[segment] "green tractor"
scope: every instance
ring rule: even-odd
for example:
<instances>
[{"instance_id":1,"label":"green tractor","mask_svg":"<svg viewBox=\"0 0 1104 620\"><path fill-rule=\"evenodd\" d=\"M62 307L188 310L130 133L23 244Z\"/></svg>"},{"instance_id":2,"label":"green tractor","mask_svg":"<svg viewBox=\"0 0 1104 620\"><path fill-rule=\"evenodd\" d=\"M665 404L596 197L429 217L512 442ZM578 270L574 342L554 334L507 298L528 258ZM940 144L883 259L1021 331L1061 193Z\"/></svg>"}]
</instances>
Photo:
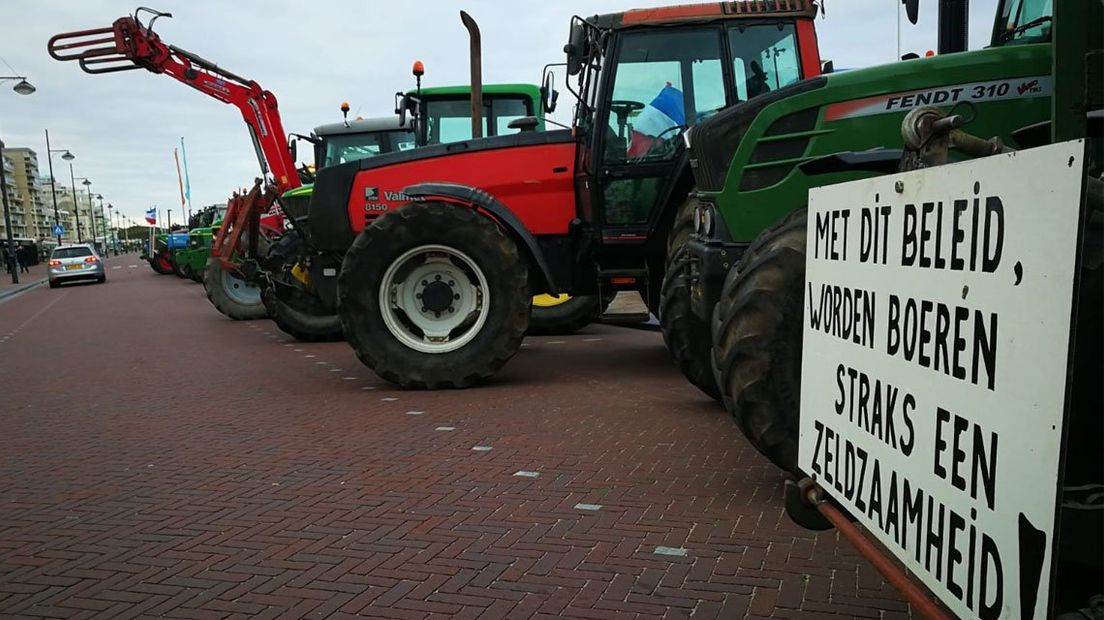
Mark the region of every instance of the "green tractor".
<instances>
[{"instance_id":1,"label":"green tractor","mask_svg":"<svg viewBox=\"0 0 1104 620\"><path fill-rule=\"evenodd\" d=\"M168 275L175 274L176 270L173 260L173 253L179 249L187 247L188 241L187 235L180 232L158 234L154 236L152 248L140 258L147 261L155 272L161 275Z\"/></svg>"},{"instance_id":2,"label":"green tractor","mask_svg":"<svg viewBox=\"0 0 1104 620\"><path fill-rule=\"evenodd\" d=\"M173 272L180 277L190 279L197 283L203 283L206 264L210 255L215 228L221 220L223 207L215 205L203 209L192 215L189 221L189 227L187 247L173 250L170 254L170 261L173 267Z\"/></svg>"},{"instance_id":3,"label":"green tractor","mask_svg":"<svg viewBox=\"0 0 1104 620\"><path fill-rule=\"evenodd\" d=\"M289 316L291 311L273 297L268 282L258 278L246 277L220 268L217 262L209 261L213 245L213 236L222 225L223 210L208 229L198 229L194 238L195 251L186 255L190 263L203 259L205 287L210 300L221 313L234 319L256 319L272 317L283 330L308 340L319 338L310 334L324 327L312 323L309 317ZM297 136L312 142L315 148L315 170L330 165L410 148L413 144L413 134L391 117L376 119L358 119L316 127L311 136ZM258 255L267 256L265 265L278 277L291 277L292 267L283 264L284 253L296 238L295 232L287 231L270 243L266 235L259 235L257 241L262 246ZM304 166L298 170L299 177L307 183L285 193L281 200L286 218L294 219L297 199L305 195L309 200L313 170ZM293 140L290 145L294 158L297 142ZM342 110L347 114L349 105L343 104ZM274 217L266 215L261 225Z\"/></svg>"},{"instance_id":4,"label":"green tractor","mask_svg":"<svg viewBox=\"0 0 1104 620\"><path fill-rule=\"evenodd\" d=\"M939 55L865 69L834 73L782 87L725 110L697 125L686 137L696 185L679 214L671 238L672 252L663 287L660 318L665 340L677 366L694 385L723 402L748 440L777 466L791 472L796 470L797 454L807 195L810 188L897 171L902 151L876 148L901 144L902 121L909 111L931 105L971 119L971 134L998 137L1006 145L1019 146L1024 134L1015 130L1050 119L1053 90L1050 0L1000 0L990 48L965 53L966 2L942 0ZM915 20L915 0L908 1L910 18Z\"/></svg>"}]
</instances>

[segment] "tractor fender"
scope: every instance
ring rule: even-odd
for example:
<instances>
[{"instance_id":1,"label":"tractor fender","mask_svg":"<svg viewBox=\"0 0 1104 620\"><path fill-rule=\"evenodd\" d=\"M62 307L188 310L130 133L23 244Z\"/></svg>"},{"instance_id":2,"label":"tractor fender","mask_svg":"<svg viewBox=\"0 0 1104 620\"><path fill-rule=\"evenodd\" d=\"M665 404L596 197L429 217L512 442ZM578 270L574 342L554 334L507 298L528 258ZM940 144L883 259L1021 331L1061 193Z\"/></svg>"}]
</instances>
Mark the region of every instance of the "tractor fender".
<instances>
[{"instance_id":1,"label":"tractor fender","mask_svg":"<svg viewBox=\"0 0 1104 620\"><path fill-rule=\"evenodd\" d=\"M414 199L423 200L438 197L453 202L465 203L488 215L512 237L539 272L537 276L547 292L552 295L559 295L560 291L553 278L544 255L533 236L515 214L507 207L493 196L481 190L461 184L440 182L419 183L405 188L401 192Z\"/></svg>"}]
</instances>

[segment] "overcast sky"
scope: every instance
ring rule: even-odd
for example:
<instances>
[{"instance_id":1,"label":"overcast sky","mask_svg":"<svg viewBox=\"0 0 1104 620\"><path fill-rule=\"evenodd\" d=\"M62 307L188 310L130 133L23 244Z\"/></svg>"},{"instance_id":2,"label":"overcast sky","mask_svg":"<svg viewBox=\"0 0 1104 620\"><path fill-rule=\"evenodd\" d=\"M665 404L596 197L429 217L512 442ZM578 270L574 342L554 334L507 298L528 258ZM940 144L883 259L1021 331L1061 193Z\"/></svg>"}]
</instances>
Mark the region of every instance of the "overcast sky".
<instances>
[{"instance_id":1,"label":"overcast sky","mask_svg":"<svg viewBox=\"0 0 1104 620\"><path fill-rule=\"evenodd\" d=\"M343 0L290 1L284 0L148 0L159 10L172 12L176 18L158 20L157 29L164 41L196 53L236 73L255 80L277 95L286 131L307 133L316 125L340 120L339 102L350 101L353 111L365 117L389 115L393 110L393 92L411 88L410 65L415 58L426 62L425 86L460 84L468 82L467 37L457 12L465 8L480 24L483 36L485 82L538 82L543 65L562 61L570 15L584 15L671 4L670 0L445 1L441 0L402 3ZM165 77L141 70L96 76L84 74L75 63L53 61L46 52L46 41L55 33L104 26L134 9L136 0L0 0L0 58L0 75L24 74L39 90L26 98L11 91L12 82L0 83L0 136L8 146L29 146L39 153L42 172L46 174L44 128L50 128L52 147L72 149L76 175L91 178L94 189L136 221L150 204L181 213L173 151L185 137L194 208L224 201L234 189L249 185L259 172L247 130L237 110ZM897 51L897 0L828 0L826 16L817 20L822 58L834 60L836 67L856 68L894 61ZM935 0L926 0L918 27L902 21L902 50L922 53L936 45ZM996 0L974 0L971 9L971 47L982 47L988 40ZM566 91L561 99L561 114L572 106ZM58 179L65 179L64 162L55 162ZM299 159L311 157L304 148Z\"/></svg>"}]
</instances>

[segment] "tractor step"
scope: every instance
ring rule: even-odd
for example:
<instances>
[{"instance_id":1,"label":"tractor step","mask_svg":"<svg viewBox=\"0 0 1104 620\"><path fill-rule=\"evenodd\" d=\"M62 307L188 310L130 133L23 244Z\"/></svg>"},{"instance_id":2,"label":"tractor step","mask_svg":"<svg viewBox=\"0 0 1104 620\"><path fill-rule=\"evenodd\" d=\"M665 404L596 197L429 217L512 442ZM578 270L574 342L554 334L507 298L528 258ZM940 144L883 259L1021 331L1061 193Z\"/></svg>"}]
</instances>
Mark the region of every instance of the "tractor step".
<instances>
[{"instance_id":1,"label":"tractor step","mask_svg":"<svg viewBox=\"0 0 1104 620\"><path fill-rule=\"evenodd\" d=\"M612 301L605 312L599 317L602 323L621 326L639 327L652 321L652 317L639 294L632 292L621 292Z\"/></svg>"},{"instance_id":2,"label":"tractor step","mask_svg":"<svg viewBox=\"0 0 1104 620\"><path fill-rule=\"evenodd\" d=\"M637 290L648 281L648 273L646 269L608 269L606 270L599 270L598 274L601 287L605 290L609 290L628 291Z\"/></svg>"}]
</instances>

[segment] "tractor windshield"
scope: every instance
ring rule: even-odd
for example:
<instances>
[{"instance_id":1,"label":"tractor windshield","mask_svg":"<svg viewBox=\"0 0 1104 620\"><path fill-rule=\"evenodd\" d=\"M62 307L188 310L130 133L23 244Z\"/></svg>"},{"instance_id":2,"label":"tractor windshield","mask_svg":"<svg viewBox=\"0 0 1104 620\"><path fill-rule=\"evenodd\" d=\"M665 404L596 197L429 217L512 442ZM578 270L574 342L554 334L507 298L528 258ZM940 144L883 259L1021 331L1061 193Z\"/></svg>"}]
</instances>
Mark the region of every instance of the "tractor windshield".
<instances>
[{"instance_id":1,"label":"tractor windshield","mask_svg":"<svg viewBox=\"0 0 1104 620\"><path fill-rule=\"evenodd\" d=\"M801 79L794 24L731 25L725 33L717 28L645 31L625 34L618 47L607 121L609 136L617 138L607 140L606 162L670 159L677 153L671 146L686 128L715 113L730 103L725 86L726 57L730 53L735 99L741 101L772 91ZM728 39L726 51L722 34Z\"/></svg>"},{"instance_id":2,"label":"tractor windshield","mask_svg":"<svg viewBox=\"0 0 1104 620\"><path fill-rule=\"evenodd\" d=\"M368 158L384 153L388 153L412 148L414 143L413 132L408 130L341 134L323 136L323 156L319 166L322 168Z\"/></svg>"},{"instance_id":3,"label":"tractor windshield","mask_svg":"<svg viewBox=\"0 0 1104 620\"><path fill-rule=\"evenodd\" d=\"M1050 41L1053 21L1053 0L1005 0L999 9L993 35L992 46L997 46L1046 42Z\"/></svg>"},{"instance_id":4,"label":"tractor windshield","mask_svg":"<svg viewBox=\"0 0 1104 620\"><path fill-rule=\"evenodd\" d=\"M431 99L426 101L424 118L426 119L427 143L431 145L467 140L472 138L471 111L470 97ZM483 135L487 137L514 133L518 130L508 128L509 123L519 118L533 115L532 103L527 97L517 96L483 96Z\"/></svg>"}]
</instances>

